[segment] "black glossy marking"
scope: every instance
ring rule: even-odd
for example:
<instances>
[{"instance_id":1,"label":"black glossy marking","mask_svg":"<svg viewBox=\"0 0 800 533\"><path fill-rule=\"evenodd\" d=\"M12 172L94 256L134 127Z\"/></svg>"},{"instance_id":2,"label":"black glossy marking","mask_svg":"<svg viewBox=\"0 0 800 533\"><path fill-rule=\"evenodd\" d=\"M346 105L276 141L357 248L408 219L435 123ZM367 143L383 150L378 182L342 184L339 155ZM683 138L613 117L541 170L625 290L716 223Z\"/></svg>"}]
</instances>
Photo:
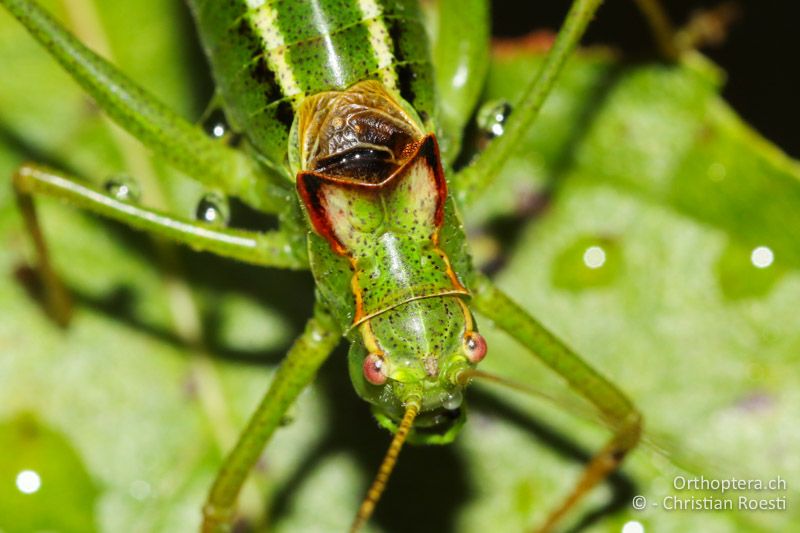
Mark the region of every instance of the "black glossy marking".
<instances>
[{"instance_id":1,"label":"black glossy marking","mask_svg":"<svg viewBox=\"0 0 800 533\"><path fill-rule=\"evenodd\" d=\"M310 205L309 207L316 211L321 212L324 208L322 205L319 192L321 188L321 180L310 175L304 175L299 178L303 180L303 184L307 192Z\"/></svg>"},{"instance_id":2,"label":"black glossy marking","mask_svg":"<svg viewBox=\"0 0 800 533\"><path fill-rule=\"evenodd\" d=\"M428 137L423 145L420 150L421 155L425 157L428 168L438 168L439 164L439 160L437 152L432 138Z\"/></svg>"},{"instance_id":3,"label":"black glossy marking","mask_svg":"<svg viewBox=\"0 0 800 533\"><path fill-rule=\"evenodd\" d=\"M252 30L250 27L248 20L243 16L239 21L239 23L236 28L237 33L242 37L246 39L252 37Z\"/></svg>"},{"instance_id":4,"label":"black glossy marking","mask_svg":"<svg viewBox=\"0 0 800 533\"><path fill-rule=\"evenodd\" d=\"M413 83L417 76L417 75L413 68L408 64L396 66L396 71L398 82L398 86L400 94L407 102L414 102L415 97L415 93L413 89Z\"/></svg>"},{"instance_id":5,"label":"black glossy marking","mask_svg":"<svg viewBox=\"0 0 800 533\"><path fill-rule=\"evenodd\" d=\"M290 129L294 119L294 111L292 106L290 102L285 100L278 104L276 112L276 118L286 127L287 131Z\"/></svg>"},{"instance_id":6,"label":"black glossy marking","mask_svg":"<svg viewBox=\"0 0 800 533\"><path fill-rule=\"evenodd\" d=\"M454 420L458 419L461 415L461 407L451 410L445 410L444 412L444 416L452 420Z\"/></svg>"},{"instance_id":7,"label":"black glossy marking","mask_svg":"<svg viewBox=\"0 0 800 533\"><path fill-rule=\"evenodd\" d=\"M412 82L416 78L416 74L408 63L402 44L405 30L402 19L391 17L384 20L386 20L393 47L393 53L395 60L395 72L397 76L400 94L407 102L414 102L414 93L412 87Z\"/></svg>"},{"instance_id":8,"label":"black glossy marking","mask_svg":"<svg viewBox=\"0 0 800 533\"><path fill-rule=\"evenodd\" d=\"M257 59L251 66L250 71L252 78L260 84L263 88L265 96L268 102L275 101L281 97L280 87L277 85L275 74L269 67L263 55L260 55Z\"/></svg>"},{"instance_id":9,"label":"black glossy marking","mask_svg":"<svg viewBox=\"0 0 800 533\"><path fill-rule=\"evenodd\" d=\"M236 36L231 37L231 40L228 46L239 46L243 45L247 50L253 60L263 53L260 37L254 32L248 20L244 17L242 17L235 29Z\"/></svg>"},{"instance_id":10,"label":"black glossy marking","mask_svg":"<svg viewBox=\"0 0 800 533\"><path fill-rule=\"evenodd\" d=\"M387 150L380 150L362 147L355 148L329 156L318 161L316 167L319 172L326 174L338 176L345 176L352 179L374 183L380 182L391 174L397 167L391 152Z\"/></svg>"},{"instance_id":11,"label":"black glossy marking","mask_svg":"<svg viewBox=\"0 0 800 533\"><path fill-rule=\"evenodd\" d=\"M405 55L401 45L401 40L404 32L403 21L396 17L388 17L384 19L387 24L389 33L393 47L392 51L396 61L401 62L405 61Z\"/></svg>"}]
</instances>

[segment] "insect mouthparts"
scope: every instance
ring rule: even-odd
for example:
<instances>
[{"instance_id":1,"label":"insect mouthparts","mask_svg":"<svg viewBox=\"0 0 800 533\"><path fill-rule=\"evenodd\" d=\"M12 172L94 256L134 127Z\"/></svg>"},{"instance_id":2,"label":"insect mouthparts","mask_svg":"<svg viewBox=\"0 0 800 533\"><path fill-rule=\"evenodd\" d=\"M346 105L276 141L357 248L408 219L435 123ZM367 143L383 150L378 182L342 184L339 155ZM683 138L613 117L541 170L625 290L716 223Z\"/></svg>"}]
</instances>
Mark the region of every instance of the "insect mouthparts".
<instances>
[{"instance_id":1,"label":"insect mouthparts","mask_svg":"<svg viewBox=\"0 0 800 533\"><path fill-rule=\"evenodd\" d=\"M433 378L437 377L439 373L439 369L438 358L434 355L428 355L423 358L423 366L427 375Z\"/></svg>"}]
</instances>

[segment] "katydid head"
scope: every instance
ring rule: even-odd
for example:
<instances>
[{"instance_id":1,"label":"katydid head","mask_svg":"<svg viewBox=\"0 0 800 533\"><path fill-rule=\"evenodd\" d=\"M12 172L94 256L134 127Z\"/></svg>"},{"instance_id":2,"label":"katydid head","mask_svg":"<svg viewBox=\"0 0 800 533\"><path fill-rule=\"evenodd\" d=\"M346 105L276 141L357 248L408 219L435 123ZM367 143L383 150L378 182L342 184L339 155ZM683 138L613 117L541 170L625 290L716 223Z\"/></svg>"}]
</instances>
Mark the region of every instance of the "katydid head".
<instances>
[{"instance_id":1,"label":"katydid head","mask_svg":"<svg viewBox=\"0 0 800 533\"><path fill-rule=\"evenodd\" d=\"M370 517L385 487L402 446L407 440L432 443L444 443L453 439L464 420L462 409L463 391L469 380L465 378L485 356L487 346L483 337L475 330L472 315L460 296L442 296L406 302L361 324L350 350L351 377L358 393L372 405L379 422L395 434L384 459L351 528L351 532L357 531Z\"/></svg>"},{"instance_id":2,"label":"katydid head","mask_svg":"<svg viewBox=\"0 0 800 533\"><path fill-rule=\"evenodd\" d=\"M461 406L466 382L462 377L465 372L473 370L486 354L487 346L483 337L476 331L470 310L460 296L442 296L409 301L378 315L363 323L351 333L350 364L351 379L359 395L373 405L373 410L380 423L395 432L410 398L418 398L420 407L410 439L415 442L446 442L454 438L463 421Z\"/></svg>"}]
</instances>

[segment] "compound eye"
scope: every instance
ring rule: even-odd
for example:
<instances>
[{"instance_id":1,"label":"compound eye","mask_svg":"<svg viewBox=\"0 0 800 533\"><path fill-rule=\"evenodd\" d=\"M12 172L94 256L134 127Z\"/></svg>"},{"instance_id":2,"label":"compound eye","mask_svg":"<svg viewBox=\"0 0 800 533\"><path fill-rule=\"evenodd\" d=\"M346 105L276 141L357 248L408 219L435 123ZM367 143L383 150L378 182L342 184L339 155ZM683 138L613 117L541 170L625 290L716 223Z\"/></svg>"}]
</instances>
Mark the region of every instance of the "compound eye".
<instances>
[{"instance_id":1,"label":"compound eye","mask_svg":"<svg viewBox=\"0 0 800 533\"><path fill-rule=\"evenodd\" d=\"M371 352L364 360L363 367L363 372L367 381L374 385L382 385L386 383L387 379L385 372L385 367L383 358L379 355Z\"/></svg>"},{"instance_id":2,"label":"compound eye","mask_svg":"<svg viewBox=\"0 0 800 533\"><path fill-rule=\"evenodd\" d=\"M477 364L485 358L487 351L487 344L483 336L476 332L470 332L465 337L464 349L468 360L473 364Z\"/></svg>"}]
</instances>

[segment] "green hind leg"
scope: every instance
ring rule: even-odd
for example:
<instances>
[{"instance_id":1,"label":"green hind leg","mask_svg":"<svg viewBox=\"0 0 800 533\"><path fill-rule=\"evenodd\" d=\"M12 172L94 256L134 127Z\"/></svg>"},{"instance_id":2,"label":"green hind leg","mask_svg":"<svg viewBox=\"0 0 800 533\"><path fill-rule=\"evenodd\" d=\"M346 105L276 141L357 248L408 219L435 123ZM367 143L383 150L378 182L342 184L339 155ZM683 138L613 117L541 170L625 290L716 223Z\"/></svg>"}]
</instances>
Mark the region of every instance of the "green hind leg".
<instances>
[{"instance_id":1,"label":"green hind leg","mask_svg":"<svg viewBox=\"0 0 800 533\"><path fill-rule=\"evenodd\" d=\"M539 359L565 379L572 388L596 407L614 434L604 447L592 458L575 487L558 508L552 512L540 530L549 531L576 502L617 468L628 452L635 447L640 438L642 423L641 415L626 396L615 386L601 375L515 303L483 275L477 275L472 286L474 307L536 355Z\"/></svg>"},{"instance_id":2,"label":"green hind leg","mask_svg":"<svg viewBox=\"0 0 800 533\"><path fill-rule=\"evenodd\" d=\"M28 0L0 0L0 4L4 5L69 73L112 119L138 139L151 150L194 179L209 187L240 198L251 206L264 212L279 213L286 210L289 187L287 176L279 170L255 163L245 154L208 137L202 129L180 117L105 60L87 48L37 4ZM14 73L1 72L5 77Z\"/></svg>"},{"instance_id":3,"label":"green hind leg","mask_svg":"<svg viewBox=\"0 0 800 533\"><path fill-rule=\"evenodd\" d=\"M202 530L207 533L227 531L234 516L236 500L247 476L288 409L300 393L313 379L319 368L339 342L341 333L331 317L319 304L315 308L314 315L307 323L304 331L295 342L282 362L268 390L232 452L228 456L213 485L203 510L204 518Z\"/></svg>"},{"instance_id":4,"label":"green hind leg","mask_svg":"<svg viewBox=\"0 0 800 533\"><path fill-rule=\"evenodd\" d=\"M28 164L21 167L15 172L12 180L18 203L28 231L33 241L38 257L38 269L45 292L45 301L48 312L60 325L67 325L71 312L70 299L51 264L47 248L36 213L33 195L43 195L60 199L77 206L124 223L132 227L174 240L196 249L254 264L284 268L307 268L306 259L295 255L289 238L280 231L262 233L212 226L192 220L175 217L165 213L122 201L111 195L81 183L76 179L41 166Z\"/></svg>"}]
</instances>

